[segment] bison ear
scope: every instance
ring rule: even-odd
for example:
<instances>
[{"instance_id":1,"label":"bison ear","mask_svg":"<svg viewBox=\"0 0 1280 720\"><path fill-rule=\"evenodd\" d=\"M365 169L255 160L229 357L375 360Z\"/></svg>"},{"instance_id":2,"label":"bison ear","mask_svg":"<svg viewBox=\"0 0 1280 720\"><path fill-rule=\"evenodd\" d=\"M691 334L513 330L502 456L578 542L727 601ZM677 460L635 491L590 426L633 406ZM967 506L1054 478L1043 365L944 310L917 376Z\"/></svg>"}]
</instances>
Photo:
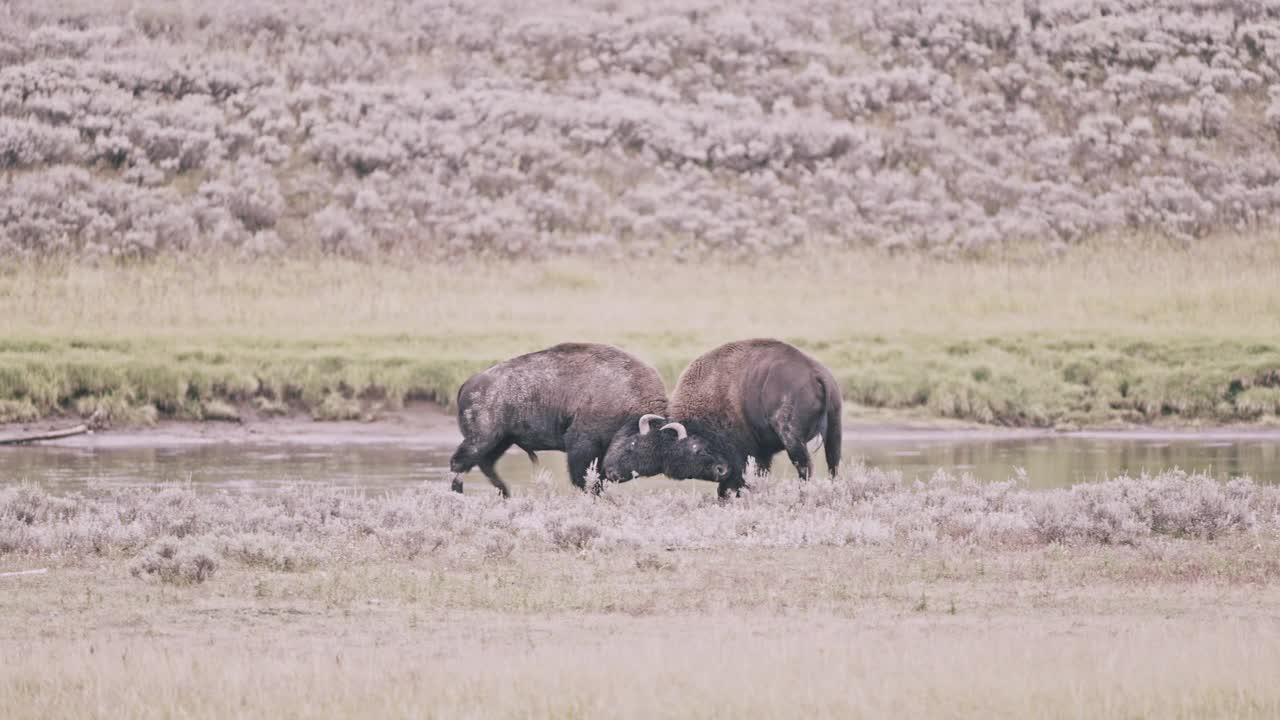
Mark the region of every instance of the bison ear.
<instances>
[{"instance_id":1,"label":"bison ear","mask_svg":"<svg viewBox=\"0 0 1280 720\"><path fill-rule=\"evenodd\" d=\"M645 414L639 419L638 426L640 435L646 435L651 431L650 423L656 420L662 422L666 420L662 416L654 414Z\"/></svg>"},{"instance_id":2,"label":"bison ear","mask_svg":"<svg viewBox=\"0 0 1280 720\"><path fill-rule=\"evenodd\" d=\"M659 431L671 430L675 431L677 436L677 440L685 440L688 435L686 428L680 422L674 422L664 425Z\"/></svg>"}]
</instances>

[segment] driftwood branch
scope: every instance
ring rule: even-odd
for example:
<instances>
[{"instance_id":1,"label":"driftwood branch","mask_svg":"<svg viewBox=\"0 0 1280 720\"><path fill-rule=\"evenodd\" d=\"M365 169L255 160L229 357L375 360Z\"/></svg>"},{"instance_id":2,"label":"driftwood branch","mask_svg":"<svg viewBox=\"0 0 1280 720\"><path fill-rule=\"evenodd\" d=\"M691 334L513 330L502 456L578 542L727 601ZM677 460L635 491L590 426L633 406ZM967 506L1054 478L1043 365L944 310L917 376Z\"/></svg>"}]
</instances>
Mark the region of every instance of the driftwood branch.
<instances>
[{"instance_id":1,"label":"driftwood branch","mask_svg":"<svg viewBox=\"0 0 1280 720\"><path fill-rule=\"evenodd\" d=\"M86 433L90 430L87 425L81 424L73 427L57 430L53 430L41 433L21 435L0 436L0 445L10 445L57 439Z\"/></svg>"},{"instance_id":2,"label":"driftwood branch","mask_svg":"<svg viewBox=\"0 0 1280 720\"><path fill-rule=\"evenodd\" d=\"M47 573L48 569L33 569L35 570L30 570L6 572L0 573L0 578L35 575L42 575Z\"/></svg>"}]
</instances>

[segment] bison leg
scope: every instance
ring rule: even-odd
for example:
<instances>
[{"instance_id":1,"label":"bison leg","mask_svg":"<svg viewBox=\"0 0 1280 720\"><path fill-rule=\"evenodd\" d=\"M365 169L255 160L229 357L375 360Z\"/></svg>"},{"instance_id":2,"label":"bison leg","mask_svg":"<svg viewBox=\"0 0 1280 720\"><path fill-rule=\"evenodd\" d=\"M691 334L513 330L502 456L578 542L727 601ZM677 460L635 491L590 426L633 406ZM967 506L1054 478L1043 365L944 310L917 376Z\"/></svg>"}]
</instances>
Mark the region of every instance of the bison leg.
<instances>
[{"instance_id":1,"label":"bison leg","mask_svg":"<svg viewBox=\"0 0 1280 720\"><path fill-rule=\"evenodd\" d=\"M587 464L587 468L584 472L584 481L586 473L590 471L594 465L596 475L596 481L588 490L594 494L598 494L603 493L605 477L603 472L605 451L600 448L595 456Z\"/></svg>"},{"instance_id":2,"label":"bison leg","mask_svg":"<svg viewBox=\"0 0 1280 720\"><path fill-rule=\"evenodd\" d=\"M451 477L451 487L454 492L463 493L463 476L472 468L478 466L485 475L502 493L504 497L510 496L505 484L494 471L494 464L513 443L509 440L504 439L494 443L472 444L466 441L458 447L450 461Z\"/></svg>"},{"instance_id":3,"label":"bison leg","mask_svg":"<svg viewBox=\"0 0 1280 720\"><path fill-rule=\"evenodd\" d=\"M568 458L568 466L571 482L580 489L587 491L586 474L594 462L597 475L603 471L603 459L604 451L594 443L582 443L577 445L572 445L567 452ZM590 490L594 492L599 492L600 484L596 483Z\"/></svg>"},{"instance_id":4,"label":"bison leg","mask_svg":"<svg viewBox=\"0 0 1280 720\"><path fill-rule=\"evenodd\" d=\"M795 467L801 480L806 480L810 477L812 469L812 463L810 454L805 442L788 442L786 449L787 455Z\"/></svg>"},{"instance_id":5,"label":"bison leg","mask_svg":"<svg viewBox=\"0 0 1280 720\"><path fill-rule=\"evenodd\" d=\"M511 497L508 487L498 475L495 468L495 463L514 443L509 440L504 440L484 455L478 464L482 472L499 491L504 498Z\"/></svg>"},{"instance_id":6,"label":"bison leg","mask_svg":"<svg viewBox=\"0 0 1280 720\"><path fill-rule=\"evenodd\" d=\"M517 443L516 446L518 447L526 453L531 463L535 465L539 465L539 460L534 450L532 450Z\"/></svg>"},{"instance_id":7,"label":"bison leg","mask_svg":"<svg viewBox=\"0 0 1280 720\"><path fill-rule=\"evenodd\" d=\"M586 473L590 463L595 458L592 452L572 451L568 452L568 470L571 482L580 489L586 490Z\"/></svg>"},{"instance_id":8,"label":"bison leg","mask_svg":"<svg viewBox=\"0 0 1280 720\"><path fill-rule=\"evenodd\" d=\"M568 468L571 482L580 489L587 490L585 475L594 461L596 473L603 478L604 466L603 458L607 451L608 439L602 440L589 432L581 432L571 429L565 433L564 439ZM600 492L600 483L589 489L594 492Z\"/></svg>"},{"instance_id":9,"label":"bison leg","mask_svg":"<svg viewBox=\"0 0 1280 720\"><path fill-rule=\"evenodd\" d=\"M459 493L463 493L463 477L470 469L476 465L480 458L480 454L476 452L475 448L465 441L457 449L450 460L451 480L451 487L453 491Z\"/></svg>"},{"instance_id":10,"label":"bison leg","mask_svg":"<svg viewBox=\"0 0 1280 720\"><path fill-rule=\"evenodd\" d=\"M778 426L776 432L781 443L790 460L795 467L801 480L807 480L812 474L812 462L807 442L814 434L805 429L811 424L792 416Z\"/></svg>"},{"instance_id":11,"label":"bison leg","mask_svg":"<svg viewBox=\"0 0 1280 720\"><path fill-rule=\"evenodd\" d=\"M499 491L504 498L510 497L510 493L506 483L497 475L494 465L496 459L489 459L487 458L478 464L482 472Z\"/></svg>"},{"instance_id":12,"label":"bison leg","mask_svg":"<svg viewBox=\"0 0 1280 720\"><path fill-rule=\"evenodd\" d=\"M744 485L742 483L720 482L717 488L717 495L721 500L726 499L731 491L733 492L735 496L741 497L741 491Z\"/></svg>"},{"instance_id":13,"label":"bison leg","mask_svg":"<svg viewBox=\"0 0 1280 720\"><path fill-rule=\"evenodd\" d=\"M762 475L768 474L770 473L773 460L773 454L769 453L762 453L756 460L757 472Z\"/></svg>"}]
</instances>

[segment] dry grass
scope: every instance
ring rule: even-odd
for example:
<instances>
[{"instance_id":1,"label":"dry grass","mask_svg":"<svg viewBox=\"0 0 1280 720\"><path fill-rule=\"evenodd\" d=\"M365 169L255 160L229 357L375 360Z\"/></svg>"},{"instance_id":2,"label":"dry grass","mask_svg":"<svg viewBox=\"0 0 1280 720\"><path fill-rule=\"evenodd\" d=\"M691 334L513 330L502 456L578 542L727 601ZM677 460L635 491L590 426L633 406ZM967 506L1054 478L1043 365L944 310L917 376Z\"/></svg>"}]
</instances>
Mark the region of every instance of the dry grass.
<instances>
[{"instance_id":1,"label":"dry grass","mask_svg":"<svg viewBox=\"0 0 1280 720\"><path fill-rule=\"evenodd\" d=\"M539 551L502 560L449 560L442 557L336 565L297 574L233 568L198 586L150 586L132 578L117 560L76 562L41 577L9 579L0 600L0 705L6 717L797 717L1269 717L1280 711L1280 627L1275 618L1276 576L1162 574L1144 551L1115 547L1076 551L1057 548L989 552L949 548L915 552L866 548L700 552L582 554ZM1267 542L1181 543L1177 551L1207 563L1265 563L1278 547Z\"/></svg>"},{"instance_id":2,"label":"dry grass","mask_svg":"<svg viewBox=\"0 0 1280 720\"><path fill-rule=\"evenodd\" d=\"M107 424L142 422L155 417L242 416L254 406L309 412L315 418L370 417L411 397L449 403L463 379L494 362L566 340L608 341L654 363L670 385L689 360L726 339L779 336L803 347L835 370L852 411L909 413L1010 425L1095 425L1115 423L1276 421L1280 375L1280 294L1269 269L1280 263L1280 242L1255 236L1179 249L1153 243L1074 249L1055 259L1036 255L953 261L861 251L701 265L653 261L568 260L543 263L377 261L367 264L319 258L258 264L224 258L168 259L141 266L17 266L0 278L0 422L55 413L90 415Z\"/></svg>"},{"instance_id":3,"label":"dry grass","mask_svg":"<svg viewBox=\"0 0 1280 720\"><path fill-rule=\"evenodd\" d=\"M1270 269L1280 262L1280 239L1267 236L1225 237L1179 249L1155 240L1076 247L1057 257L1029 248L1026 255L948 261L918 254L891 255L878 251L842 251L737 263L680 263L669 260L585 260L430 263L387 258L366 263L316 258L257 263L227 258L171 259L135 266L21 266L0 276L0 332L10 336L99 336L126 339L159 336L307 339L392 334L449 339L570 337L611 342L694 339L703 346L750 335L777 335L827 341L853 335L974 337L987 335L1101 333L1126 336L1273 339L1280 329L1280 294Z\"/></svg>"},{"instance_id":4,"label":"dry grass","mask_svg":"<svg viewBox=\"0 0 1280 720\"><path fill-rule=\"evenodd\" d=\"M0 572L47 566L46 574L0 578L0 713L10 718L111 717L945 717L1271 717L1280 711L1280 621L1280 491L1172 474L1038 493L941 476L921 486L875 471L851 468L836 482L757 478L753 494L722 504L704 494L668 491L561 496L541 483L511 501L432 489L366 495L311 486L257 494L201 493L182 487L100 491L89 496L58 496L29 487L0 490Z\"/></svg>"}]
</instances>

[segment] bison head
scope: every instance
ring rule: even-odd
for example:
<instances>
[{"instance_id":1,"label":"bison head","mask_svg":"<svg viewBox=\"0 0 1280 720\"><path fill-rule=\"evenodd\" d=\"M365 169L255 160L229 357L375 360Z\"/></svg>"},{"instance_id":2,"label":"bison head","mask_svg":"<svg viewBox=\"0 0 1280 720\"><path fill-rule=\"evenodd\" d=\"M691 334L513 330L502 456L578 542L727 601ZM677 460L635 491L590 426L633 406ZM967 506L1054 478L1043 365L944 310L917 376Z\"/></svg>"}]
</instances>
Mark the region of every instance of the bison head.
<instances>
[{"instance_id":1,"label":"bison head","mask_svg":"<svg viewBox=\"0 0 1280 720\"><path fill-rule=\"evenodd\" d=\"M674 437L654 430L654 423L662 423L666 420L657 414L645 414L636 424L623 426L614 437L605 455L604 472L606 479L612 482L625 482L636 477L646 477L662 473L665 454Z\"/></svg>"},{"instance_id":2,"label":"bison head","mask_svg":"<svg viewBox=\"0 0 1280 720\"><path fill-rule=\"evenodd\" d=\"M682 423L672 422L663 427L659 433L667 440L663 465L663 473L674 479L701 479L720 483L722 487L741 487L743 483L744 463L736 449L717 433L696 427L688 428Z\"/></svg>"}]
</instances>

